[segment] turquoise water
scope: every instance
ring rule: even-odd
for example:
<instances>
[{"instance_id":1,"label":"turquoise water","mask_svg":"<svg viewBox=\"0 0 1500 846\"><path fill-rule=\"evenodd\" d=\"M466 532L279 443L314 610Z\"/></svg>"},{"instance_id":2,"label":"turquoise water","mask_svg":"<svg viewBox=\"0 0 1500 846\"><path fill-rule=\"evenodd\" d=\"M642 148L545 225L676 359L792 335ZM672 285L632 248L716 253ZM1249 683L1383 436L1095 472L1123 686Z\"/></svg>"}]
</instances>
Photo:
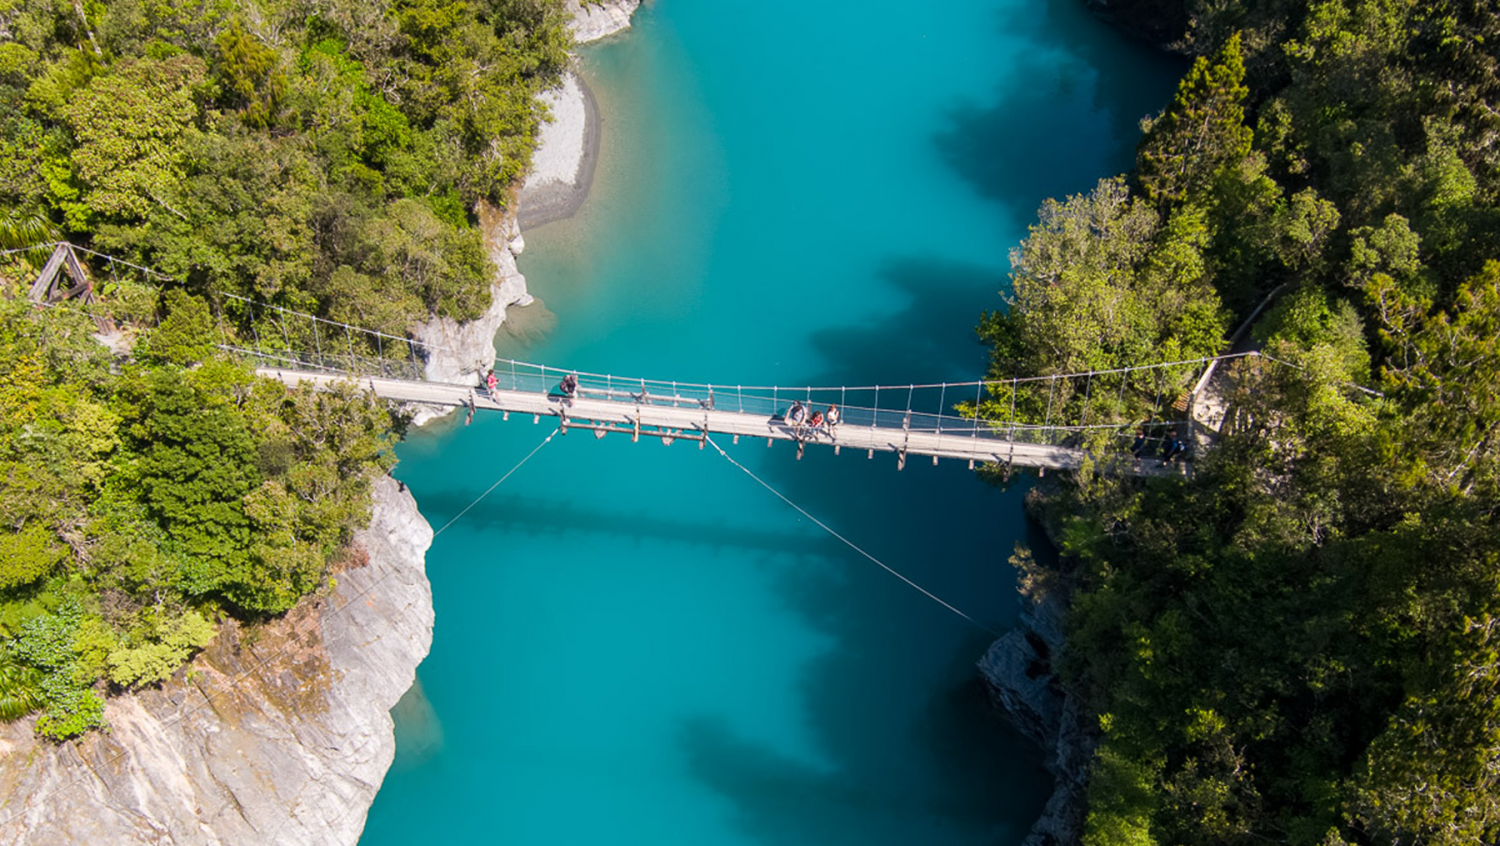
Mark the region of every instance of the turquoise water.
<instances>
[{"instance_id":1,"label":"turquoise water","mask_svg":"<svg viewBox=\"0 0 1500 846\"><path fill-rule=\"evenodd\" d=\"M991 637L882 572L775 499L709 449L575 433L558 438L437 540L427 558L438 613L432 654L418 671L421 687L397 708L398 758L371 811L363 843L652 844L993 844L1019 841L1051 789L1037 752L988 714L971 668ZM593 195L577 217L529 232L522 267L540 304L514 314L501 354L562 366L652 378L751 384L856 384L975 379L985 362L971 328L1005 283L1007 256L1043 197L1081 190L1128 165L1136 119L1165 102L1180 67L1089 19L1076 0L829 4L658 1L640 11L632 33L584 51L583 66L604 114L604 145ZM959 465L914 462L898 474L893 456L809 451L746 442L730 448L740 461L849 538L994 629L1010 624L1016 609L1008 554L1025 532L1018 490L990 490ZM399 470L430 522L441 527L543 439L551 427L482 414L472 424L416 434L401 447Z\"/></svg>"}]
</instances>

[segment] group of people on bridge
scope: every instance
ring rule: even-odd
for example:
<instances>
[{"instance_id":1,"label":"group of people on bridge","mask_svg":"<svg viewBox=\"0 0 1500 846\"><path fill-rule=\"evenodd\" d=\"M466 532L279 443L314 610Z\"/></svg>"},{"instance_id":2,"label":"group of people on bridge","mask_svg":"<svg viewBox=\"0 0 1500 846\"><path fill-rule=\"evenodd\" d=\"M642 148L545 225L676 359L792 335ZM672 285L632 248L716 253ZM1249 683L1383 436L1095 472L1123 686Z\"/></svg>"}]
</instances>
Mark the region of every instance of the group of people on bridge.
<instances>
[{"instance_id":1,"label":"group of people on bridge","mask_svg":"<svg viewBox=\"0 0 1500 846\"><path fill-rule=\"evenodd\" d=\"M562 379L558 386L559 391L565 400L571 402L578 390L578 379L576 374L568 373ZM498 403L500 399L498 386L499 381L493 370L486 371L485 384L489 398Z\"/></svg>"},{"instance_id":2,"label":"group of people on bridge","mask_svg":"<svg viewBox=\"0 0 1500 846\"><path fill-rule=\"evenodd\" d=\"M1160 465L1164 467L1187 451L1187 443L1181 436L1180 430L1174 426L1161 441L1160 448ZM1131 455L1137 459L1146 459L1151 451L1150 446L1153 439L1148 438L1144 427L1137 429L1136 435L1130 449Z\"/></svg>"},{"instance_id":3,"label":"group of people on bridge","mask_svg":"<svg viewBox=\"0 0 1500 846\"><path fill-rule=\"evenodd\" d=\"M814 437L821 433L825 433L832 437L841 417L837 404L830 404L824 411L811 411L809 407L800 401L794 401L785 414L784 419L790 426L794 436L800 440L809 437Z\"/></svg>"}]
</instances>

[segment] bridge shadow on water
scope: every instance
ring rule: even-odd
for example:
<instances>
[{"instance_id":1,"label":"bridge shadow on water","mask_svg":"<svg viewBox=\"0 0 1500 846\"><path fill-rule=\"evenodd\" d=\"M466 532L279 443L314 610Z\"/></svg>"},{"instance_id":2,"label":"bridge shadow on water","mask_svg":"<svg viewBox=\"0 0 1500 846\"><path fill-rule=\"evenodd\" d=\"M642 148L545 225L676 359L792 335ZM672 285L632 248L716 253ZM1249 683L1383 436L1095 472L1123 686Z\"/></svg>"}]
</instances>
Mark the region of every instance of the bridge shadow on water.
<instances>
[{"instance_id":1,"label":"bridge shadow on water","mask_svg":"<svg viewBox=\"0 0 1500 846\"><path fill-rule=\"evenodd\" d=\"M678 737L690 769L702 782L735 803L735 821L746 834L767 845L849 843L900 845L928 841L933 831L949 831L952 843L1017 843L1051 790L1038 750L993 714L973 668L993 636L957 617L840 544L827 567L781 567L778 590L788 607L832 640L832 648L804 667L799 693L823 762L808 762L780 755L713 716L684 720ZM936 466L917 458L898 474L894 455L834 454L820 446L796 462L789 451L771 451L748 465L784 494L873 554L993 629L1007 628L1016 613L1014 574L1005 559L1027 530L1020 512L1020 488L1002 492L981 483L958 461ZM931 379L936 374L973 379L983 372L986 353L971 333L982 309L995 306L1005 277L988 268L925 256L890 259L879 280L905 295L906 305L883 319L825 330L812 339L828 366L808 377L813 384L852 384ZM799 521L789 508L787 524Z\"/></svg>"},{"instance_id":2,"label":"bridge shadow on water","mask_svg":"<svg viewBox=\"0 0 1500 846\"><path fill-rule=\"evenodd\" d=\"M493 493L463 515L462 530L483 536L551 536L570 538L585 535L604 535L632 548L656 544L678 544L706 548L711 556L723 550L756 550L774 555L776 560L791 563L800 559L833 555L843 548L835 539L824 537L809 540L806 532L789 522L785 531L768 531L732 525L724 520L708 523L695 519L674 519L660 508L643 505L633 510L581 507L577 499L540 498L534 494L510 495ZM440 526L473 502L475 492L423 492L422 505L436 526Z\"/></svg>"},{"instance_id":3,"label":"bridge shadow on water","mask_svg":"<svg viewBox=\"0 0 1500 846\"><path fill-rule=\"evenodd\" d=\"M996 12L996 31L1006 38L1024 38L1027 46L1018 56L1018 66L996 83L992 102L963 104L949 113L950 124L933 137L942 158L984 197L1005 203L1026 218L1046 198L1089 190L1096 180L1131 169L1140 119L1163 108L1187 64L1179 57L1152 51L1144 45L1126 43L1108 24L1094 18L1078 0L1046 0L1040 12L1031 4L1008 6Z\"/></svg>"}]
</instances>

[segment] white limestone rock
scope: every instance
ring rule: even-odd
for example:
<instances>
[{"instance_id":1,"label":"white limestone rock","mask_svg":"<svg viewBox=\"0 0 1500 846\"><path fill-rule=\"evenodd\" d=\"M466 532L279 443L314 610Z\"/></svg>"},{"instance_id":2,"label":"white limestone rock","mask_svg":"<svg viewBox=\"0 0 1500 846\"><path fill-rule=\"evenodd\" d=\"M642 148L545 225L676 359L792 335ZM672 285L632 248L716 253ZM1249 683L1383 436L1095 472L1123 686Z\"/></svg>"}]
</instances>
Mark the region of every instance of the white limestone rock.
<instances>
[{"instance_id":1,"label":"white limestone rock","mask_svg":"<svg viewBox=\"0 0 1500 846\"><path fill-rule=\"evenodd\" d=\"M633 14L641 4L641 0L605 0L599 3L584 3L579 0L567 0L566 7L571 17L569 27L577 43L585 43L601 39L629 28Z\"/></svg>"},{"instance_id":2,"label":"white limestone rock","mask_svg":"<svg viewBox=\"0 0 1500 846\"><path fill-rule=\"evenodd\" d=\"M516 254L510 245L521 238L514 216L481 202L476 209L486 250L496 269L491 288L491 304L488 310L476 320L464 323L447 318L433 318L415 329L413 335L430 351L425 366L425 378L430 381L477 386L483 373L492 366L496 356L494 338L504 320L508 306L527 306L534 300L527 291L525 277L517 269ZM413 425L419 426L452 412L452 407L413 406Z\"/></svg>"},{"instance_id":3,"label":"white limestone rock","mask_svg":"<svg viewBox=\"0 0 1500 846\"><path fill-rule=\"evenodd\" d=\"M423 558L433 536L411 497L388 478L376 482L371 524L356 536L356 545L368 553L368 563L340 573L331 596L307 598L283 619L263 627L251 642L231 623L187 669L159 688L108 700L105 713L111 728L62 745L39 740L33 735L34 717L0 728L0 844L26 844L356 844L369 807L393 759L395 744L390 709L413 684L416 668L430 649L434 611Z\"/></svg>"}]
</instances>

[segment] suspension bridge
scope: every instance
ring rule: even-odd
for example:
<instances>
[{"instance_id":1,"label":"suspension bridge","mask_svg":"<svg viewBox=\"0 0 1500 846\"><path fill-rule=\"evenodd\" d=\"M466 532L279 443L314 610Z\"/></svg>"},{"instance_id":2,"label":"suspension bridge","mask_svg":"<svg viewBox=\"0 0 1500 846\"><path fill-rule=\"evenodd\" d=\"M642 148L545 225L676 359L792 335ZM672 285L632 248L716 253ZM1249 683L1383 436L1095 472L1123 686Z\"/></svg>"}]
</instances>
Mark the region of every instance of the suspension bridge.
<instances>
[{"instance_id":1,"label":"suspension bridge","mask_svg":"<svg viewBox=\"0 0 1500 846\"><path fill-rule=\"evenodd\" d=\"M904 469L909 458L944 459L1046 470L1073 470L1100 457L1084 444L1114 443L1119 448L1102 462L1111 470L1138 476L1188 472L1188 462L1160 460L1159 444L1168 432L1189 432L1196 393L1175 397L1167 411L1183 411L1183 418L1150 422L1149 454L1137 459L1129 450L1141 423L1044 421L1040 424L1019 422L1013 403L1029 391L1060 409L1060 397L1082 379L1086 396L1094 379L1125 385L1130 377L1166 368L1204 370L1220 359L1203 359L1090 374L928 384L853 386L745 386L654 380L558 368L507 359L495 360L493 390L478 376L469 384L425 379L424 358L445 349L408 350L409 360L372 359L343 352L256 348L221 344L221 348L256 363L256 373L291 386L307 384L321 390L349 384L396 403L463 410L469 420L477 410L554 421L562 432L587 431L599 439L615 433L637 442L644 437L669 445L681 440L707 446L711 435L763 440L768 447L779 441L791 442L799 460L809 446L862 452L872 460L877 453L894 454L897 469ZM995 405L997 393L1012 402L1007 423L955 411ZM795 404L803 409L800 422L790 413ZM837 423L830 424L830 409L837 409Z\"/></svg>"},{"instance_id":2,"label":"suspension bridge","mask_svg":"<svg viewBox=\"0 0 1500 846\"><path fill-rule=\"evenodd\" d=\"M808 446L894 455L899 470L913 457L1047 470L1073 470L1098 457L1100 444L1111 446L1101 464L1113 472L1142 475L1188 472L1187 461L1161 461L1159 444L1189 437L1216 363L1240 354L1090 372L931 384L801 387L705 384L616 376L500 359L493 362L493 390L476 374L467 384L430 378L434 359L460 357L461 352L225 293L212 295L220 348L253 363L259 375L289 384L328 389L351 384L394 403L464 410L469 420L477 411L555 419L561 432L586 431L601 439L608 435L710 444L712 435L793 443L799 460ZM87 294L88 307L97 309L102 301L78 253L104 263L116 285L122 272L170 279L152 269L61 242L40 274L29 290L34 302L53 303ZM1127 394L1148 395L1155 392L1150 422L1119 419ZM1144 426L1151 431L1144 453L1136 433ZM794 403L804 408L802 420L788 419Z\"/></svg>"}]
</instances>

